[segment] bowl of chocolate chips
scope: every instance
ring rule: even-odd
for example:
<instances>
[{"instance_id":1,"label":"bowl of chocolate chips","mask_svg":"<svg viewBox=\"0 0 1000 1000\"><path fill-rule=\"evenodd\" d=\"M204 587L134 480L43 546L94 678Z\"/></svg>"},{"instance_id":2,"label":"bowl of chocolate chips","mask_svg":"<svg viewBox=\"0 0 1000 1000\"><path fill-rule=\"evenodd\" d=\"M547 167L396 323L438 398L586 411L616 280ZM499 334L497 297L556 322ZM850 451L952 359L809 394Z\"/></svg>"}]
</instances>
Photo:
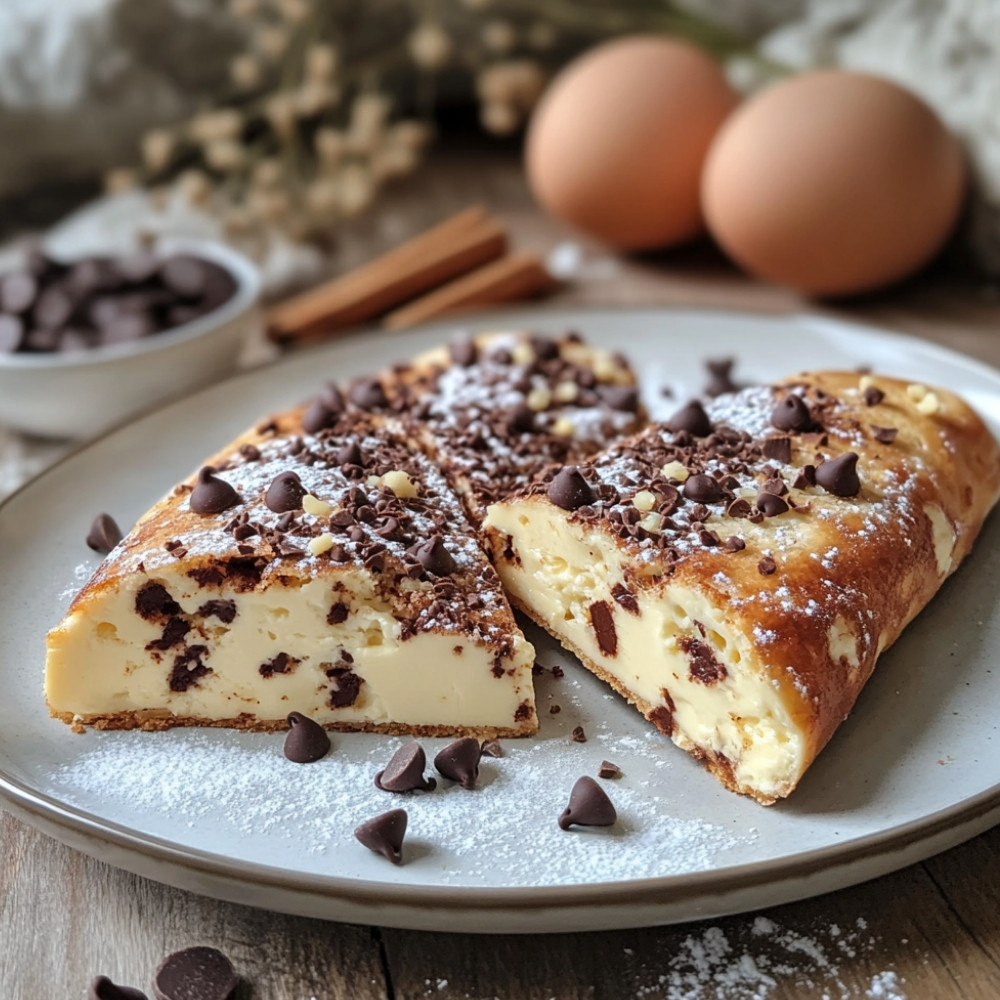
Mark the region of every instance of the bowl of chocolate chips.
<instances>
[{"instance_id":1,"label":"bowl of chocolate chips","mask_svg":"<svg viewBox=\"0 0 1000 1000\"><path fill-rule=\"evenodd\" d=\"M94 254L72 260L56 260L37 248L28 252L20 266L0 275L0 423L41 436L82 438L98 434L131 413L178 394L216 381L235 368L243 341L256 323L260 281L256 267L246 258L220 243L167 241L151 248L120 256Z\"/></svg>"}]
</instances>

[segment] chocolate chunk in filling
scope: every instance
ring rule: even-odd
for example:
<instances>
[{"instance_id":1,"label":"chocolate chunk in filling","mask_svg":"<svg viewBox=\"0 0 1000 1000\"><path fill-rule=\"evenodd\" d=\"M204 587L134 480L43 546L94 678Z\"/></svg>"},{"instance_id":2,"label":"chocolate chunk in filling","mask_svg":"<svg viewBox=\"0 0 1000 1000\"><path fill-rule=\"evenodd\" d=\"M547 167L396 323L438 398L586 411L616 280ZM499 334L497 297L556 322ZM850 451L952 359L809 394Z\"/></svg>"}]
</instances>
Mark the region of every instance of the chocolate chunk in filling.
<instances>
[{"instance_id":1,"label":"chocolate chunk in filling","mask_svg":"<svg viewBox=\"0 0 1000 1000\"><path fill-rule=\"evenodd\" d=\"M607 601L597 601L590 606L591 621L594 628L599 648L606 656L613 656L617 654L618 641L616 628L613 613L613 609Z\"/></svg>"}]
</instances>

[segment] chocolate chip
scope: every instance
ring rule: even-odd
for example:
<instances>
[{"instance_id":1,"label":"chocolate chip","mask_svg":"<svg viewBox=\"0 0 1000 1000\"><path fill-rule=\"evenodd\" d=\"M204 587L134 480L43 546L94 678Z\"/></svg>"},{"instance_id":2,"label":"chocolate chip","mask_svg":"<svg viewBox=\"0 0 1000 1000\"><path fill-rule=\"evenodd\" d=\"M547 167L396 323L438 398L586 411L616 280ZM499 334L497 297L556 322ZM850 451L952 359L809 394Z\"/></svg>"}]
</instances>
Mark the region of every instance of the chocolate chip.
<instances>
[{"instance_id":1,"label":"chocolate chip","mask_svg":"<svg viewBox=\"0 0 1000 1000\"><path fill-rule=\"evenodd\" d=\"M311 763L324 757L331 749L331 741L325 729L312 719L298 712L292 711L287 718L289 729L285 738L283 750L286 758L295 763Z\"/></svg>"},{"instance_id":2,"label":"chocolate chip","mask_svg":"<svg viewBox=\"0 0 1000 1000\"><path fill-rule=\"evenodd\" d=\"M769 556L763 556L758 563L758 570L761 575L772 575L776 570L776 563L773 557Z\"/></svg>"},{"instance_id":3,"label":"chocolate chip","mask_svg":"<svg viewBox=\"0 0 1000 1000\"><path fill-rule=\"evenodd\" d=\"M814 426L814 421L809 409L801 397L794 393L789 393L773 407L770 417L771 424L781 430L799 432L808 430Z\"/></svg>"},{"instance_id":4,"label":"chocolate chip","mask_svg":"<svg viewBox=\"0 0 1000 1000\"><path fill-rule=\"evenodd\" d=\"M204 603L199 607L197 614L202 617L215 617L225 624L231 624L236 617L237 609L235 601L230 599L215 599Z\"/></svg>"},{"instance_id":5,"label":"chocolate chip","mask_svg":"<svg viewBox=\"0 0 1000 1000\"><path fill-rule=\"evenodd\" d=\"M728 505L726 512L728 516L736 518L744 518L750 515L752 508L748 500L742 497L734 500Z\"/></svg>"},{"instance_id":6,"label":"chocolate chip","mask_svg":"<svg viewBox=\"0 0 1000 1000\"><path fill-rule=\"evenodd\" d=\"M302 501L307 492L296 472L290 470L278 474L271 483L265 495L265 504L272 511L276 513L285 513L303 509Z\"/></svg>"},{"instance_id":7,"label":"chocolate chip","mask_svg":"<svg viewBox=\"0 0 1000 1000\"><path fill-rule=\"evenodd\" d=\"M560 356L560 348L558 342L550 338L538 335L534 335L529 338L529 342L537 358L541 360L554 360Z\"/></svg>"},{"instance_id":8,"label":"chocolate chip","mask_svg":"<svg viewBox=\"0 0 1000 1000\"><path fill-rule=\"evenodd\" d=\"M426 758L424 750L416 741L405 744L397 750L384 770L377 772L374 781L377 788L391 792L405 792L415 790L431 791L436 787L436 780L432 778L425 778L423 773L426 767Z\"/></svg>"},{"instance_id":9,"label":"chocolate chip","mask_svg":"<svg viewBox=\"0 0 1000 1000\"><path fill-rule=\"evenodd\" d=\"M725 393L738 391L739 385L732 380L731 372L735 362L733 358L725 358L716 360L706 360L704 364L710 375L710 380L703 392L710 397L715 397Z\"/></svg>"},{"instance_id":10,"label":"chocolate chip","mask_svg":"<svg viewBox=\"0 0 1000 1000\"><path fill-rule=\"evenodd\" d=\"M7 313L20 314L27 312L34 303L38 292L38 281L31 273L15 272L4 276L0 281L0 309Z\"/></svg>"},{"instance_id":11,"label":"chocolate chip","mask_svg":"<svg viewBox=\"0 0 1000 1000\"><path fill-rule=\"evenodd\" d=\"M622 772L618 765L604 759L600 765L598 773L599 777L607 779L616 778L620 776Z\"/></svg>"},{"instance_id":12,"label":"chocolate chip","mask_svg":"<svg viewBox=\"0 0 1000 1000\"><path fill-rule=\"evenodd\" d=\"M794 488L801 489L816 485L816 466L807 463L800 471L793 484Z\"/></svg>"},{"instance_id":13,"label":"chocolate chip","mask_svg":"<svg viewBox=\"0 0 1000 1000\"><path fill-rule=\"evenodd\" d=\"M179 254L166 259L161 266L159 273L164 286L179 297L186 299L197 299L205 293L207 279L207 271L204 261L198 258Z\"/></svg>"},{"instance_id":14,"label":"chocolate chip","mask_svg":"<svg viewBox=\"0 0 1000 1000\"><path fill-rule=\"evenodd\" d=\"M816 480L817 484L836 496L843 497L852 497L857 495L860 489L860 482L856 468L858 456L855 452L847 452L835 459L829 460L816 467Z\"/></svg>"},{"instance_id":15,"label":"chocolate chip","mask_svg":"<svg viewBox=\"0 0 1000 1000\"><path fill-rule=\"evenodd\" d=\"M12 353L18 350L22 343L24 332L23 322L17 317L5 314L0 316L0 354Z\"/></svg>"},{"instance_id":16,"label":"chocolate chip","mask_svg":"<svg viewBox=\"0 0 1000 1000\"><path fill-rule=\"evenodd\" d=\"M302 421L303 430L310 434L316 434L321 430L333 426L336 422L338 414L325 405L320 399L314 399L307 407L303 414Z\"/></svg>"},{"instance_id":17,"label":"chocolate chip","mask_svg":"<svg viewBox=\"0 0 1000 1000\"><path fill-rule=\"evenodd\" d=\"M779 515L788 511L789 507L788 503L780 496L773 492L765 491L759 492L756 498L755 505L766 517L771 517Z\"/></svg>"},{"instance_id":18,"label":"chocolate chip","mask_svg":"<svg viewBox=\"0 0 1000 1000\"><path fill-rule=\"evenodd\" d=\"M674 433L685 431L696 437L707 437L712 433L713 427L711 422L701 403L697 400L693 400L674 413L666 422L666 427Z\"/></svg>"},{"instance_id":19,"label":"chocolate chip","mask_svg":"<svg viewBox=\"0 0 1000 1000\"><path fill-rule=\"evenodd\" d=\"M598 391L600 397L606 405L617 411L636 413L639 408L639 396L638 389L634 386L603 385Z\"/></svg>"},{"instance_id":20,"label":"chocolate chip","mask_svg":"<svg viewBox=\"0 0 1000 1000\"><path fill-rule=\"evenodd\" d=\"M571 792L569 803L559 818L558 822L561 829L568 830L572 825L593 826L611 826L617 821L616 810L607 795L594 779L588 776L583 776L577 780Z\"/></svg>"},{"instance_id":21,"label":"chocolate chip","mask_svg":"<svg viewBox=\"0 0 1000 1000\"><path fill-rule=\"evenodd\" d=\"M333 625L341 624L348 619L350 607L344 602L334 602L331 606L326 619L328 624Z\"/></svg>"},{"instance_id":22,"label":"chocolate chip","mask_svg":"<svg viewBox=\"0 0 1000 1000\"><path fill-rule=\"evenodd\" d=\"M898 428L882 427L871 424L871 430L874 437L878 442L885 444L889 444L893 443L897 436L898 432Z\"/></svg>"},{"instance_id":23,"label":"chocolate chip","mask_svg":"<svg viewBox=\"0 0 1000 1000\"><path fill-rule=\"evenodd\" d=\"M220 513L242 502L241 497L229 483L216 475L213 467L205 466L200 471L195 485L188 499L189 509L195 513L208 515Z\"/></svg>"},{"instance_id":24,"label":"chocolate chip","mask_svg":"<svg viewBox=\"0 0 1000 1000\"><path fill-rule=\"evenodd\" d=\"M519 403L505 411L503 418L505 428L509 434L532 433L535 428L535 412L524 403Z\"/></svg>"},{"instance_id":25,"label":"chocolate chip","mask_svg":"<svg viewBox=\"0 0 1000 1000\"><path fill-rule=\"evenodd\" d=\"M214 947L197 946L173 953L162 961L154 976L154 993L157 1000L228 1000L238 985L239 979L229 959Z\"/></svg>"},{"instance_id":26,"label":"chocolate chip","mask_svg":"<svg viewBox=\"0 0 1000 1000\"><path fill-rule=\"evenodd\" d=\"M413 554L426 571L438 576L448 576L456 570L457 564L440 536L436 536L414 547Z\"/></svg>"},{"instance_id":27,"label":"chocolate chip","mask_svg":"<svg viewBox=\"0 0 1000 1000\"><path fill-rule=\"evenodd\" d=\"M587 738L585 732L582 726L577 726L573 729L571 737L574 742L581 743L587 743Z\"/></svg>"},{"instance_id":28,"label":"chocolate chip","mask_svg":"<svg viewBox=\"0 0 1000 1000\"><path fill-rule=\"evenodd\" d=\"M349 390L349 397L352 403L362 409L367 411L384 408L389 402L381 382L376 378L367 378L354 381Z\"/></svg>"},{"instance_id":29,"label":"chocolate chip","mask_svg":"<svg viewBox=\"0 0 1000 1000\"><path fill-rule=\"evenodd\" d=\"M356 441L352 440L344 443L337 452L335 459L338 465L348 465L361 466L365 463L363 457L360 447Z\"/></svg>"},{"instance_id":30,"label":"chocolate chip","mask_svg":"<svg viewBox=\"0 0 1000 1000\"><path fill-rule=\"evenodd\" d=\"M880 404L883 400L885 396L883 391L874 386L870 386L864 390L863 395L864 402L868 406L874 406Z\"/></svg>"},{"instance_id":31,"label":"chocolate chip","mask_svg":"<svg viewBox=\"0 0 1000 1000\"><path fill-rule=\"evenodd\" d=\"M61 327L68 321L73 311L73 302L67 292L57 287L50 286L40 293L33 309L33 317L36 324L43 328L51 330Z\"/></svg>"},{"instance_id":32,"label":"chocolate chip","mask_svg":"<svg viewBox=\"0 0 1000 1000\"><path fill-rule=\"evenodd\" d=\"M136 594L135 605L136 612L144 619L152 622L161 616L173 616L181 613L181 608L162 584L151 581L143 585Z\"/></svg>"},{"instance_id":33,"label":"chocolate chip","mask_svg":"<svg viewBox=\"0 0 1000 1000\"><path fill-rule=\"evenodd\" d=\"M381 854L394 864L400 864L402 859L401 850L409 817L404 809L394 809L373 818L358 826L354 832L356 839L363 845L376 853Z\"/></svg>"},{"instance_id":34,"label":"chocolate chip","mask_svg":"<svg viewBox=\"0 0 1000 1000\"><path fill-rule=\"evenodd\" d=\"M599 601L591 604L590 609L591 622L594 628L598 645L603 653L607 656L615 656L617 652L618 638L614 618L613 609L610 603L605 601Z\"/></svg>"},{"instance_id":35,"label":"chocolate chip","mask_svg":"<svg viewBox=\"0 0 1000 1000\"><path fill-rule=\"evenodd\" d=\"M476 363L478 355L477 347L474 340L468 337L458 337L449 344L449 352L452 362L461 367L469 367Z\"/></svg>"},{"instance_id":36,"label":"chocolate chip","mask_svg":"<svg viewBox=\"0 0 1000 1000\"><path fill-rule=\"evenodd\" d=\"M103 976L98 976L91 982L87 996L87 1000L148 1000L147 995L137 988L116 985L110 978Z\"/></svg>"},{"instance_id":37,"label":"chocolate chip","mask_svg":"<svg viewBox=\"0 0 1000 1000\"><path fill-rule=\"evenodd\" d=\"M735 552L744 550L746 546L745 542L741 537L733 535L726 538L724 545L725 549L730 552Z\"/></svg>"},{"instance_id":38,"label":"chocolate chip","mask_svg":"<svg viewBox=\"0 0 1000 1000\"><path fill-rule=\"evenodd\" d=\"M700 503L712 503L720 501L723 496L722 491L717 481L712 477L703 473L690 476L684 483L682 490L684 497Z\"/></svg>"},{"instance_id":39,"label":"chocolate chip","mask_svg":"<svg viewBox=\"0 0 1000 1000\"><path fill-rule=\"evenodd\" d=\"M567 466L560 470L549 484L547 493L550 500L557 506L563 509L572 511L593 503L598 498L576 466Z\"/></svg>"},{"instance_id":40,"label":"chocolate chip","mask_svg":"<svg viewBox=\"0 0 1000 1000\"><path fill-rule=\"evenodd\" d=\"M499 741L494 739L487 739L482 741L481 748L481 756L487 756L493 758L499 758L503 756L503 752L502 747Z\"/></svg>"},{"instance_id":41,"label":"chocolate chip","mask_svg":"<svg viewBox=\"0 0 1000 1000\"><path fill-rule=\"evenodd\" d=\"M121 530L111 516L105 513L96 515L86 539L86 543L92 550L106 555L121 541L123 536Z\"/></svg>"},{"instance_id":42,"label":"chocolate chip","mask_svg":"<svg viewBox=\"0 0 1000 1000\"><path fill-rule=\"evenodd\" d=\"M474 787L478 777L481 749L479 741L470 737L455 740L435 755L434 766L443 776L459 783L463 788L470 789Z\"/></svg>"},{"instance_id":43,"label":"chocolate chip","mask_svg":"<svg viewBox=\"0 0 1000 1000\"><path fill-rule=\"evenodd\" d=\"M779 462L783 464L789 464L791 460L791 439L787 437L771 437L764 441L762 447L762 452L765 458Z\"/></svg>"}]
</instances>

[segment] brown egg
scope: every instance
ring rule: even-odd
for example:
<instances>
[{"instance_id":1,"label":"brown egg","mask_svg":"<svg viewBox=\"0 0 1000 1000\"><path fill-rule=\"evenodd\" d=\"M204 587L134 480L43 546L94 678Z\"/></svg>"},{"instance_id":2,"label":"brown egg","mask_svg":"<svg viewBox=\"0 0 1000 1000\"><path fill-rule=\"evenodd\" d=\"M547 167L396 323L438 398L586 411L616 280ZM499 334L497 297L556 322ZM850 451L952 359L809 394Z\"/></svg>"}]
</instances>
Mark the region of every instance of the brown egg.
<instances>
[{"instance_id":1,"label":"brown egg","mask_svg":"<svg viewBox=\"0 0 1000 1000\"><path fill-rule=\"evenodd\" d=\"M636 36L601 44L570 64L550 85L532 118L527 138L526 161L529 182L538 201L552 214L620 249L640 249L668 246L691 238L704 227L698 196L700 170L713 135L738 100L716 63L696 47L661 36Z\"/></svg>"},{"instance_id":2,"label":"brown egg","mask_svg":"<svg viewBox=\"0 0 1000 1000\"><path fill-rule=\"evenodd\" d=\"M953 227L961 206L965 173L961 149L931 109L914 95L887 80L853 71L823 71L804 74L773 86L747 102L727 121L712 144L702 179L702 204L712 234L737 263L756 276L820 296L837 296L870 290L899 280L929 261Z\"/></svg>"}]
</instances>

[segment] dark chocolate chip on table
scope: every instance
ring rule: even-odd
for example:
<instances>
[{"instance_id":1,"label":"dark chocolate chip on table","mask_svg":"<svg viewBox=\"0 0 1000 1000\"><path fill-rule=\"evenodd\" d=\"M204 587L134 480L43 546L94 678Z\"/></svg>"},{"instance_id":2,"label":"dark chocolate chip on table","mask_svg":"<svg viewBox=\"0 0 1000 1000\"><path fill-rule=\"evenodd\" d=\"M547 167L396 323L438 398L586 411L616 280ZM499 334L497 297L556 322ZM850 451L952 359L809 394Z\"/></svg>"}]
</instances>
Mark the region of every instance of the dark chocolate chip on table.
<instances>
[{"instance_id":1,"label":"dark chocolate chip on table","mask_svg":"<svg viewBox=\"0 0 1000 1000\"><path fill-rule=\"evenodd\" d=\"M558 822L561 829L568 830L572 825L593 826L611 826L617 821L617 814L614 806L607 795L594 779L588 776L583 776L576 781L571 793L569 803L559 818Z\"/></svg>"},{"instance_id":2,"label":"dark chocolate chip on table","mask_svg":"<svg viewBox=\"0 0 1000 1000\"><path fill-rule=\"evenodd\" d=\"M712 433L713 427L711 421L700 402L693 400L674 413L666 422L666 427L674 433L686 431L696 437L707 437Z\"/></svg>"},{"instance_id":3,"label":"dark chocolate chip on table","mask_svg":"<svg viewBox=\"0 0 1000 1000\"><path fill-rule=\"evenodd\" d=\"M157 1000L229 1000L240 981L231 962L223 953L214 948L206 946L195 946L171 954L162 961L154 976L154 993Z\"/></svg>"},{"instance_id":4,"label":"dark chocolate chip on table","mask_svg":"<svg viewBox=\"0 0 1000 1000\"><path fill-rule=\"evenodd\" d=\"M603 760L600 765L598 772L598 776L605 779L617 778L622 774L621 770L619 766L607 760Z\"/></svg>"},{"instance_id":5,"label":"dark chocolate chip on table","mask_svg":"<svg viewBox=\"0 0 1000 1000\"><path fill-rule=\"evenodd\" d=\"M196 513L209 515L220 513L242 502L241 497L231 485L216 474L215 469L210 466L204 466L198 474L197 480L188 500L190 510Z\"/></svg>"},{"instance_id":6,"label":"dark chocolate chip on table","mask_svg":"<svg viewBox=\"0 0 1000 1000\"><path fill-rule=\"evenodd\" d=\"M484 739L481 745L481 756L487 756L493 758L499 758L503 756L503 752L502 747L499 741L494 739Z\"/></svg>"},{"instance_id":7,"label":"dark chocolate chip on table","mask_svg":"<svg viewBox=\"0 0 1000 1000\"><path fill-rule=\"evenodd\" d=\"M324 757L331 749L331 741L325 729L312 719L298 712L291 712L287 718L289 729L286 735L283 748L285 757L294 763L312 763Z\"/></svg>"},{"instance_id":8,"label":"dark chocolate chip on table","mask_svg":"<svg viewBox=\"0 0 1000 1000\"><path fill-rule=\"evenodd\" d=\"M400 864L402 859L401 851L409 817L404 809L394 809L373 818L358 826L354 832L356 839L363 845L376 853L381 854L394 864Z\"/></svg>"},{"instance_id":9,"label":"dark chocolate chip on table","mask_svg":"<svg viewBox=\"0 0 1000 1000\"><path fill-rule=\"evenodd\" d=\"M597 498L596 494L576 466L567 466L560 470L551 481L548 487L548 497L557 506L563 509L572 511L593 503Z\"/></svg>"},{"instance_id":10,"label":"dark chocolate chip on table","mask_svg":"<svg viewBox=\"0 0 1000 1000\"><path fill-rule=\"evenodd\" d=\"M860 490L860 482L856 468L858 456L855 452L846 452L838 457L827 461L816 467L815 475L817 485L837 496L846 498L856 496Z\"/></svg>"},{"instance_id":11,"label":"dark chocolate chip on table","mask_svg":"<svg viewBox=\"0 0 1000 1000\"><path fill-rule=\"evenodd\" d=\"M574 742L581 743L587 742L587 738L584 730L582 726L577 726L573 729L571 737Z\"/></svg>"},{"instance_id":12,"label":"dark chocolate chip on table","mask_svg":"<svg viewBox=\"0 0 1000 1000\"><path fill-rule=\"evenodd\" d=\"M105 513L96 515L86 539L86 544L95 551L106 555L121 541L123 536L120 528L111 516Z\"/></svg>"},{"instance_id":13,"label":"dark chocolate chip on table","mask_svg":"<svg viewBox=\"0 0 1000 1000\"><path fill-rule=\"evenodd\" d=\"M269 486L265 496L265 504L272 511L276 513L284 513L302 509L302 502L307 491L301 482L297 473L289 470L278 474Z\"/></svg>"},{"instance_id":14,"label":"dark chocolate chip on table","mask_svg":"<svg viewBox=\"0 0 1000 1000\"><path fill-rule=\"evenodd\" d=\"M415 741L410 741L398 749L384 770L377 772L374 782L379 789L391 792L406 792L416 790L432 791L436 786L436 780L432 778L425 778L426 756L422 747Z\"/></svg>"},{"instance_id":15,"label":"dark chocolate chip on table","mask_svg":"<svg viewBox=\"0 0 1000 1000\"><path fill-rule=\"evenodd\" d=\"M87 995L87 1000L148 1000L147 995L139 989L127 986L116 985L109 977L101 975L96 977L91 983Z\"/></svg>"},{"instance_id":16,"label":"dark chocolate chip on table","mask_svg":"<svg viewBox=\"0 0 1000 1000\"><path fill-rule=\"evenodd\" d=\"M444 748L435 756L434 766L443 776L459 783L463 788L470 789L474 787L479 773L479 763L482 753L479 741L474 738L468 737L454 741Z\"/></svg>"}]
</instances>

